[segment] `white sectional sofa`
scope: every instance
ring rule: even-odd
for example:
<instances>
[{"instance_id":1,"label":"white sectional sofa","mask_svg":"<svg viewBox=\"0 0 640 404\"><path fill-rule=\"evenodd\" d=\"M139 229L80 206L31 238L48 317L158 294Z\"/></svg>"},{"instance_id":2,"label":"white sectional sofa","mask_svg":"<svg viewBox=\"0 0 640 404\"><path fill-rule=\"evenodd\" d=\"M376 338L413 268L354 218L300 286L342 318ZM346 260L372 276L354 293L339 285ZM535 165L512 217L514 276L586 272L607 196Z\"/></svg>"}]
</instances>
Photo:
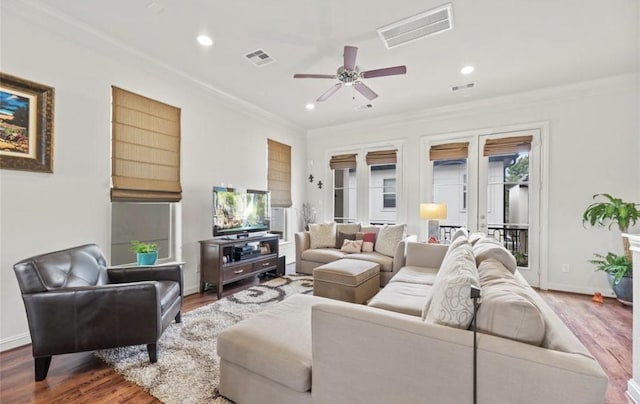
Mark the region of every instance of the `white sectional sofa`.
<instances>
[{"instance_id":1,"label":"white sectional sofa","mask_svg":"<svg viewBox=\"0 0 640 404\"><path fill-rule=\"evenodd\" d=\"M513 257L489 239L473 246L467 241L454 240L451 246L408 243L406 264L370 302L368 306L342 302L314 296L296 295L263 312L224 331L218 339L218 353L221 358L220 393L238 403L314 403L318 404L399 403L472 403L472 384L473 333L468 329L469 285L480 285L482 296L478 318L478 402L482 404L537 404L542 403L585 404L604 403L608 381L600 365L558 317L516 271L511 271Z\"/></svg>"}]
</instances>

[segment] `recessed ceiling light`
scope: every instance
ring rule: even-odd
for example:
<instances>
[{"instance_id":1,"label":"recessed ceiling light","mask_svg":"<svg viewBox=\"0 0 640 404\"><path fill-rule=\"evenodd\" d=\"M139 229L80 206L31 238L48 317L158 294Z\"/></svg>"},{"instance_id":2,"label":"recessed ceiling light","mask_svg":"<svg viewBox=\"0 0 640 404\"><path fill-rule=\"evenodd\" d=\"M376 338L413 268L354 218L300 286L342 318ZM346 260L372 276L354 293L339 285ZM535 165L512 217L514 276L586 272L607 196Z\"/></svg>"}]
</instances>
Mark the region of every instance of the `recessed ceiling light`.
<instances>
[{"instance_id":1,"label":"recessed ceiling light","mask_svg":"<svg viewBox=\"0 0 640 404\"><path fill-rule=\"evenodd\" d=\"M213 45L213 41L210 36L204 35L199 35L197 38L197 40L200 45L208 47Z\"/></svg>"},{"instance_id":2,"label":"recessed ceiling light","mask_svg":"<svg viewBox=\"0 0 640 404\"><path fill-rule=\"evenodd\" d=\"M474 67L470 65L463 67L460 72L463 74L467 75L473 72L474 71Z\"/></svg>"},{"instance_id":3,"label":"recessed ceiling light","mask_svg":"<svg viewBox=\"0 0 640 404\"><path fill-rule=\"evenodd\" d=\"M305 108L308 110L312 110L316 107L315 106L313 103L309 103L305 105Z\"/></svg>"}]
</instances>

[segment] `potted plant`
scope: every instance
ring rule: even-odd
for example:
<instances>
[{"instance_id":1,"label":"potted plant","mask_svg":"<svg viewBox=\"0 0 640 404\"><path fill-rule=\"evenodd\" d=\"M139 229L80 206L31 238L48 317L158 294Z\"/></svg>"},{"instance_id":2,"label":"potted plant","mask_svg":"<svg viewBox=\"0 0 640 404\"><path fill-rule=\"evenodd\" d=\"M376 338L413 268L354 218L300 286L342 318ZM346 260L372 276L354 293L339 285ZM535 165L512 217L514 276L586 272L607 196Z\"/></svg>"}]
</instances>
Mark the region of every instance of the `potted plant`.
<instances>
[{"instance_id":1,"label":"potted plant","mask_svg":"<svg viewBox=\"0 0 640 404\"><path fill-rule=\"evenodd\" d=\"M583 215L583 224L588 223L592 226L605 226L608 222L608 229L615 223L622 233L628 232L629 226L633 226L640 217L640 204L632 202L626 202L619 198L615 198L608 194L595 194L592 199L603 197L605 201L595 202L588 206ZM606 256L594 254L596 258L589 261L596 265L597 270L601 270L607 273L610 284L619 301L626 304L631 304L633 295L632 280L632 258L628 238L622 237L624 255L620 256L610 252Z\"/></svg>"},{"instance_id":2,"label":"potted plant","mask_svg":"<svg viewBox=\"0 0 640 404\"><path fill-rule=\"evenodd\" d=\"M157 259L158 253L158 248L156 244L152 243L142 242L138 240L131 240L131 251L137 253L137 265L141 266L146 265L155 265Z\"/></svg>"}]
</instances>

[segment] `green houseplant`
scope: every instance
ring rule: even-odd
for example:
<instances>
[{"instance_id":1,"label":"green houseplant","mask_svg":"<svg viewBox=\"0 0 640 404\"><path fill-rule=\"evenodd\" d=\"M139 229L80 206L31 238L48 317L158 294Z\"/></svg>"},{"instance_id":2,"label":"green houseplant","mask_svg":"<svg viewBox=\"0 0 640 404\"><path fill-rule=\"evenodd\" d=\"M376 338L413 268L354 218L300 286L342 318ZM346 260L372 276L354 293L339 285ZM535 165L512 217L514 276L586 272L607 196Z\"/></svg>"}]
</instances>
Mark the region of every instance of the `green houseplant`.
<instances>
[{"instance_id":1,"label":"green houseplant","mask_svg":"<svg viewBox=\"0 0 640 404\"><path fill-rule=\"evenodd\" d=\"M605 201L595 202L588 206L583 214L583 224L587 223L592 226L608 226L609 230L615 223L623 234L640 219L640 205L633 202L627 202L607 194L594 194L593 199L604 197ZM610 252L606 256L595 254L595 259L588 261L596 265L596 269L607 273L611 285L618 299L624 303L632 303L632 257L628 238L622 237L624 255L620 256Z\"/></svg>"},{"instance_id":2,"label":"green houseplant","mask_svg":"<svg viewBox=\"0 0 640 404\"><path fill-rule=\"evenodd\" d=\"M138 240L132 240L130 249L137 254L137 263L139 266L144 265L153 265L157 262L158 249L157 244L148 242L142 242Z\"/></svg>"}]
</instances>

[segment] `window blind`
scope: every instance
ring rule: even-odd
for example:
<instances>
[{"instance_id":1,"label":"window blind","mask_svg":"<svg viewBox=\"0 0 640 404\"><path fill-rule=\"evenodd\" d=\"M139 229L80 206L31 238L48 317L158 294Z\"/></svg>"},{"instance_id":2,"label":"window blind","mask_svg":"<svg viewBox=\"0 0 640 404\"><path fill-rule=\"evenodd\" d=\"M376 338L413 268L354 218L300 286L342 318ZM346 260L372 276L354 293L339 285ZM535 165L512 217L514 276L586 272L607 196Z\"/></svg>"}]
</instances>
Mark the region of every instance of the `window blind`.
<instances>
[{"instance_id":1,"label":"window blind","mask_svg":"<svg viewBox=\"0 0 640 404\"><path fill-rule=\"evenodd\" d=\"M366 156L366 161L367 165L382 164L396 164L397 160L397 150L385 150L368 152Z\"/></svg>"},{"instance_id":2,"label":"window blind","mask_svg":"<svg viewBox=\"0 0 640 404\"><path fill-rule=\"evenodd\" d=\"M492 139L488 139L485 143L483 155L486 156L492 156L513 153L528 151L530 150L533 136L530 135L526 136L522 136Z\"/></svg>"},{"instance_id":3,"label":"window blind","mask_svg":"<svg viewBox=\"0 0 640 404\"><path fill-rule=\"evenodd\" d=\"M468 155L468 150L469 142L458 142L456 143L451 143L435 145L431 146L429 152L429 158L431 161L450 160L463 159L467 159Z\"/></svg>"},{"instance_id":4,"label":"window blind","mask_svg":"<svg viewBox=\"0 0 640 404\"><path fill-rule=\"evenodd\" d=\"M357 154L343 154L341 155L336 155L331 157L330 162L330 168L335 170L336 169L347 169L356 168L356 158Z\"/></svg>"},{"instance_id":5,"label":"window blind","mask_svg":"<svg viewBox=\"0 0 640 404\"><path fill-rule=\"evenodd\" d=\"M116 87L112 85L112 180L111 201L146 202L176 202L181 200L180 165L180 109Z\"/></svg>"},{"instance_id":6,"label":"window blind","mask_svg":"<svg viewBox=\"0 0 640 404\"><path fill-rule=\"evenodd\" d=\"M292 206L291 193L291 146L268 139L267 138L268 148L268 188L271 193L271 207L288 207Z\"/></svg>"}]
</instances>

